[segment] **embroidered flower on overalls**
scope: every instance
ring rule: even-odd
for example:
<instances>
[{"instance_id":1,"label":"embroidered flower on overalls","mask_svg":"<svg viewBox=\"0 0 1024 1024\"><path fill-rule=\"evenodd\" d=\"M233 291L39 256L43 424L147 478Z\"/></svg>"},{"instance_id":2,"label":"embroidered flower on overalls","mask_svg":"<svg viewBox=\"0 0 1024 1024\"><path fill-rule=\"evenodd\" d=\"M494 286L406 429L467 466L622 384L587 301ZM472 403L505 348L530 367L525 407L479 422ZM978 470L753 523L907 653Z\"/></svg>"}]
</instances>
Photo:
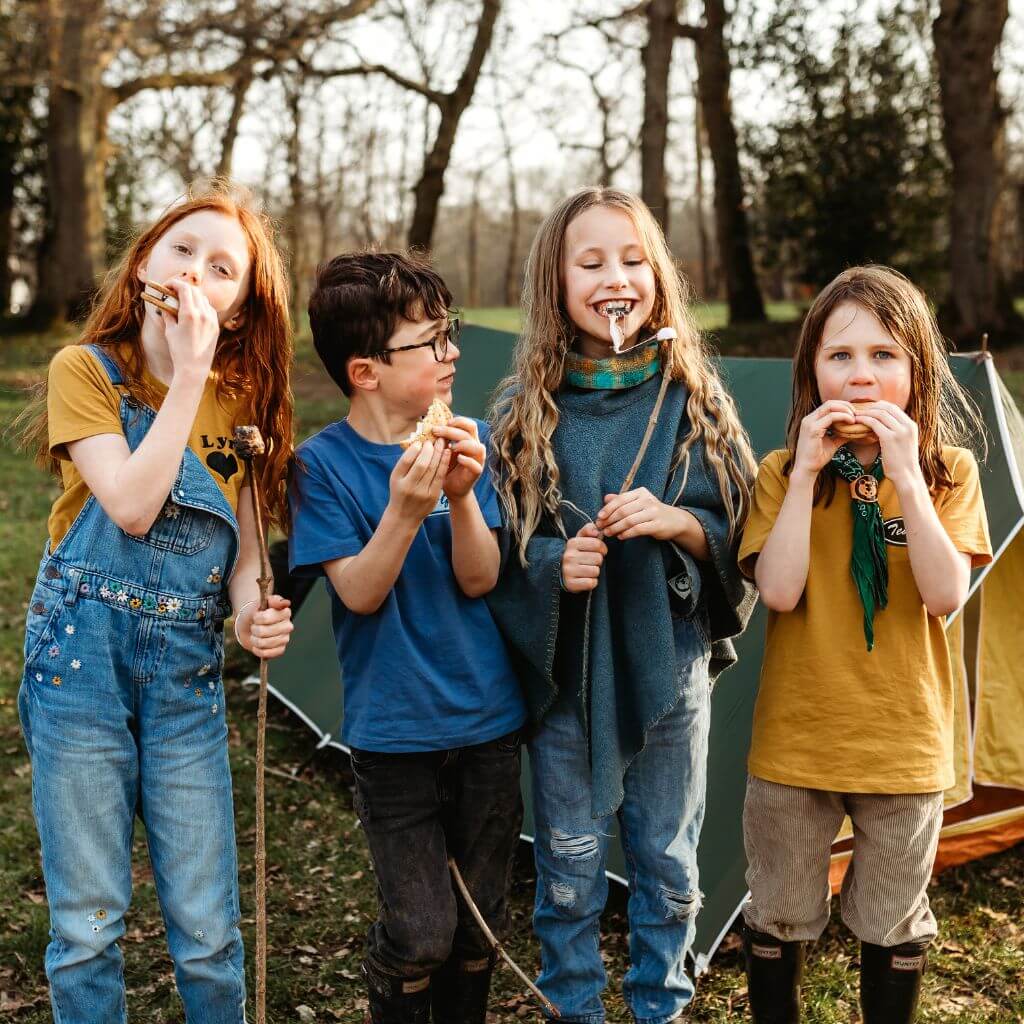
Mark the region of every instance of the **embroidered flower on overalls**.
<instances>
[{"instance_id":1,"label":"embroidered flower on overalls","mask_svg":"<svg viewBox=\"0 0 1024 1024\"><path fill-rule=\"evenodd\" d=\"M168 605L166 601L158 601L156 608L158 614L165 614L168 610Z\"/></svg>"},{"instance_id":2,"label":"embroidered flower on overalls","mask_svg":"<svg viewBox=\"0 0 1024 1024\"><path fill-rule=\"evenodd\" d=\"M79 587L79 593L85 595L89 594L91 589L89 583L81 583Z\"/></svg>"},{"instance_id":3,"label":"embroidered flower on overalls","mask_svg":"<svg viewBox=\"0 0 1024 1024\"><path fill-rule=\"evenodd\" d=\"M205 607L201 607L197 610L196 617L197 619L201 620L205 619L206 615L206 611Z\"/></svg>"},{"instance_id":4,"label":"embroidered flower on overalls","mask_svg":"<svg viewBox=\"0 0 1024 1024\"><path fill-rule=\"evenodd\" d=\"M58 644L54 644L49 647L48 651L48 655L52 658L57 657L60 653L60 648Z\"/></svg>"},{"instance_id":5,"label":"embroidered flower on overalls","mask_svg":"<svg viewBox=\"0 0 1024 1024\"><path fill-rule=\"evenodd\" d=\"M148 595L142 599L142 607L147 610L151 611L157 609L157 603L156 599Z\"/></svg>"},{"instance_id":6,"label":"embroidered flower on overalls","mask_svg":"<svg viewBox=\"0 0 1024 1024\"><path fill-rule=\"evenodd\" d=\"M216 714L218 710L218 705L214 703L211 707L211 714Z\"/></svg>"},{"instance_id":7,"label":"embroidered flower on overalls","mask_svg":"<svg viewBox=\"0 0 1024 1024\"><path fill-rule=\"evenodd\" d=\"M179 506L172 501L168 501L165 505L162 513L165 518L179 518L181 510Z\"/></svg>"},{"instance_id":8,"label":"embroidered flower on overalls","mask_svg":"<svg viewBox=\"0 0 1024 1024\"><path fill-rule=\"evenodd\" d=\"M214 566L207 578L207 582L212 583L220 583L222 578L220 566Z\"/></svg>"},{"instance_id":9,"label":"embroidered flower on overalls","mask_svg":"<svg viewBox=\"0 0 1024 1024\"><path fill-rule=\"evenodd\" d=\"M72 624L67 624L64 629L64 632L69 636L75 634L75 626Z\"/></svg>"},{"instance_id":10,"label":"embroidered flower on overalls","mask_svg":"<svg viewBox=\"0 0 1024 1024\"><path fill-rule=\"evenodd\" d=\"M194 693L196 697L201 697L203 696L203 692L200 687L199 689L197 686L194 690Z\"/></svg>"},{"instance_id":11,"label":"embroidered flower on overalls","mask_svg":"<svg viewBox=\"0 0 1024 1024\"><path fill-rule=\"evenodd\" d=\"M127 603L130 596L127 591L121 590L116 592L116 597L119 603Z\"/></svg>"},{"instance_id":12,"label":"embroidered flower on overalls","mask_svg":"<svg viewBox=\"0 0 1024 1024\"><path fill-rule=\"evenodd\" d=\"M114 595L114 593L105 583L101 585L99 590L100 596L104 598L112 598Z\"/></svg>"},{"instance_id":13,"label":"embroidered flower on overalls","mask_svg":"<svg viewBox=\"0 0 1024 1024\"><path fill-rule=\"evenodd\" d=\"M142 600L138 596L130 598L129 603L130 608L135 610L139 609L142 605Z\"/></svg>"},{"instance_id":14,"label":"embroidered flower on overalls","mask_svg":"<svg viewBox=\"0 0 1024 1024\"><path fill-rule=\"evenodd\" d=\"M53 685L59 687L62 685L62 677L59 675L54 675L52 679Z\"/></svg>"},{"instance_id":15,"label":"embroidered flower on overalls","mask_svg":"<svg viewBox=\"0 0 1024 1024\"><path fill-rule=\"evenodd\" d=\"M210 670L212 666L209 664L203 664L197 672L197 676L203 676L207 674Z\"/></svg>"},{"instance_id":16,"label":"embroidered flower on overalls","mask_svg":"<svg viewBox=\"0 0 1024 1024\"><path fill-rule=\"evenodd\" d=\"M181 599L175 598L169 598L166 602L167 611L172 614L177 614L180 612L182 605Z\"/></svg>"},{"instance_id":17,"label":"embroidered flower on overalls","mask_svg":"<svg viewBox=\"0 0 1024 1024\"><path fill-rule=\"evenodd\" d=\"M41 672L37 672L36 671L35 676L37 682L41 682L43 679L43 675Z\"/></svg>"},{"instance_id":18,"label":"embroidered flower on overalls","mask_svg":"<svg viewBox=\"0 0 1024 1024\"><path fill-rule=\"evenodd\" d=\"M76 658L71 661L71 668L78 671L81 667L81 660Z\"/></svg>"}]
</instances>

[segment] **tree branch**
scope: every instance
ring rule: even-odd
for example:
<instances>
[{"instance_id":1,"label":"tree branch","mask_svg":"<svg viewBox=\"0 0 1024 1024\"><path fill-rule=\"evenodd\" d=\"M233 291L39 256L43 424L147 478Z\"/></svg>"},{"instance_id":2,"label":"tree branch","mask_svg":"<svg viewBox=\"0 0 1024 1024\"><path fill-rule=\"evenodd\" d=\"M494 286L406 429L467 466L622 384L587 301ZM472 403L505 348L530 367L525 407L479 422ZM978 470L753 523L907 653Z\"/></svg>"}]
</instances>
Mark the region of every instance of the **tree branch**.
<instances>
[{"instance_id":1,"label":"tree branch","mask_svg":"<svg viewBox=\"0 0 1024 1024\"><path fill-rule=\"evenodd\" d=\"M328 69L308 68L308 76L325 80L330 78L357 75L381 74L400 86L423 96L436 105L443 108L448 104L452 95L408 78L386 65L364 64L343 68L334 68Z\"/></svg>"}]
</instances>

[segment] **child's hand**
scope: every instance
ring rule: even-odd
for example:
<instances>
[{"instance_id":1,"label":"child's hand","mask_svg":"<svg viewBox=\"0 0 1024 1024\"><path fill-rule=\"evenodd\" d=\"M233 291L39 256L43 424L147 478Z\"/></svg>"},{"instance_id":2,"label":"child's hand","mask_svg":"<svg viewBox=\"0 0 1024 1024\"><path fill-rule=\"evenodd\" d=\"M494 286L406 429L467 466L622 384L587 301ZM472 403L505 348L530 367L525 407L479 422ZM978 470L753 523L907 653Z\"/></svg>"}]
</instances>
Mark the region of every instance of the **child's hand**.
<instances>
[{"instance_id":1,"label":"child's hand","mask_svg":"<svg viewBox=\"0 0 1024 1024\"><path fill-rule=\"evenodd\" d=\"M440 438L433 445L413 444L405 451L392 472L390 479L390 503L399 517L411 523L418 524L435 509L451 460L450 451Z\"/></svg>"},{"instance_id":2,"label":"child's hand","mask_svg":"<svg viewBox=\"0 0 1024 1024\"><path fill-rule=\"evenodd\" d=\"M620 494L605 495L605 504L596 518L596 526L607 536L623 540L641 536L649 536L658 540L670 540L677 536L683 528L680 511L660 501L646 488L642 487Z\"/></svg>"},{"instance_id":3,"label":"child's hand","mask_svg":"<svg viewBox=\"0 0 1024 1024\"><path fill-rule=\"evenodd\" d=\"M853 424L856 420L852 404L837 400L831 400L824 403L803 419L801 423L793 469L793 474L802 472L814 478L828 464L835 453L844 443L843 439L834 436L830 438L826 433L833 424L839 422Z\"/></svg>"},{"instance_id":4,"label":"child's hand","mask_svg":"<svg viewBox=\"0 0 1024 1024\"><path fill-rule=\"evenodd\" d=\"M177 318L161 315L170 356L175 374L183 373L205 379L209 375L220 331L220 326L216 312L204 294L197 288L184 279L177 278L166 282L166 287L177 294L179 305Z\"/></svg>"},{"instance_id":5,"label":"child's hand","mask_svg":"<svg viewBox=\"0 0 1024 1024\"><path fill-rule=\"evenodd\" d=\"M456 499L466 496L473 487L483 472L486 458L486 448L479 440L477 423L469 417L455 417L445 426L436 426L431 428L435 435L450 442L450 466L443 482L443 489L450 499Z\"/></svg>"},{"instance_id":6,"label":"child's hand","mask_svg":"<svg viewBox=\"0 0 1024 1024\"><path fill-rule=\"evenodd\" d=\"M897 405L883 400L857 408L856 420L869 426L876 435L880 446L885 475L898 488L923 479L920 467L917 424Z\"/></svg>"},{"instance_id":7,"label":"child's hand","mask_svg":"<svg viewBox=\"0 0 1024 1024\"><path fill-rule=\"evenodd\" d=\"M568 592L577 593L593 590L597 586L604 558L607 554L607 548L601 539L597 527L592 524L587 524L581 528L577 535L568 541L561 560L561 573L563 585Z\"/></svg>"},{"instance_id":8,"label":"child's hand","mask_svg":"<svg viewBox=\"0 0 1024 1024\"><path fill-rule=\"evenodd\" d=\"M243 647L258 657L265 659L274 659L284 653L294 627L291 618L290 600L275 594L268 597L268 609L258 610L255 602L242 610L240 621L236 622L236 633Z\"/></svg>"}]
</instances>

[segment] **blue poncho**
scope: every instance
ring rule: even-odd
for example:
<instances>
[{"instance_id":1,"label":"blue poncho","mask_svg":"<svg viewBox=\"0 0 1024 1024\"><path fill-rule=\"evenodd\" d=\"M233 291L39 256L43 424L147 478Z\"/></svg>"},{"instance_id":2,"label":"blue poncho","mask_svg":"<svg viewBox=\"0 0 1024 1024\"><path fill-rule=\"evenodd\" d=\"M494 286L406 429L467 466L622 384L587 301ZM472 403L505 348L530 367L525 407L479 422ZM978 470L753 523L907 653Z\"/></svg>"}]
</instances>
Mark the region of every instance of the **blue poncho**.
<instances>
[{"instance_id":1,"label":"blue poncho","mask_svg":"<svg viewBox=\"0 0 1024 1024\"><path fill-rule=\"evenodd\" d=\"M684 384L670 383L657 425L633 487L646 487L661 500L686 508L700 521L707 538L712 560L699 564L678 546L644 537L623 541L610 539L598 587L587 595L568 594L561 589L559 569L566 542L553 523L543 522L529 542L527 568L505 538L501 577L487 600L511 651L534 724L541 721L562 690L572 693L590 744L593 817L609 815L621 805L625 768L643 747L648 729L676 706L682 666L677 665L674 620L688 619L705 632L711 645L711 680L737 659L730 638L742 632L753 609L756 594L736 566L737 537L731 544L718 485L698 443L690 449L690 468L681 495L682 467L673 472L674 453L691 426L685 411L688 392ZM561 476L563 522L570 537L597 515L606 494L618 492L638 450L662 380L658 374L640 385L616 390L583 390L567 385L555 396L561 417L551 442Z\"/></svg>"}]
</instances>

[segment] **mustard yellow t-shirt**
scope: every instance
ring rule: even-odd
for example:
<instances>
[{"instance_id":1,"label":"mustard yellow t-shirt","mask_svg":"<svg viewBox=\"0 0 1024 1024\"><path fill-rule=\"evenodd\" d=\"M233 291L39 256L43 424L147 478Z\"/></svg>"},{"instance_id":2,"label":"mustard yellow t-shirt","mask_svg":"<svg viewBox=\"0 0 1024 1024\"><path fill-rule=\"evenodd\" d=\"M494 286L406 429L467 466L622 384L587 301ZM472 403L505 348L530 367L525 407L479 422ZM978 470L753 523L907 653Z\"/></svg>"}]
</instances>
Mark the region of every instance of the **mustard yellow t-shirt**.
<instances>
[{"instance_id":1,"label":"mustard yellow t-shirt","mask_svg":"<svg viewBox=\"0 0 1024 1024\"><path fill-rule=\"evenodd\" d=\"M790 613L770 612L748 766L751 775L773 782L834 792L917 793L941 791L953 785L953 678L943 619L928 615L913 577L894 484L884 479L878 494L886 535L889 571L888 606L875 612L873 651L866 651L861 603L851 574L852 510L848 485L839 480L831 505L820 501L812 511L808 579L798 606ZM971 555L973 567L991 562L991 549L977 465L969 450L948 447L942 455L956 486L933 497L937 513L958 551ZM788 451L771 451L760 464L750 516L739 551L740 568L750 577L787 492L789 478L783 473Z\"/></svg>"},{"instance_id":2,"label":"mustard yellow t-shirt","mask_svg":"<svg viewBox=\"0 0 1024 1024\"><path fill-rule=\"evenodd\" d=\"M59 544L89 497L90 491L67 454L66 445L71 442L102 434L123 434L120 413L121 395L96 357L84 345L69 345L59 351L51 360L48 376L48 440L51 453L61 460L63 491L52 507L48 522L51 551ZM231 451L232 428L242 421L242 399L230 399L217 395L217 376L212 373L203 391L188 444L208 469L233 509L237 510L238 498L244 476L242 464ZM162 402L167 392L166 386L147 374L145 380Z\"/></svg>"}]
</instances>

